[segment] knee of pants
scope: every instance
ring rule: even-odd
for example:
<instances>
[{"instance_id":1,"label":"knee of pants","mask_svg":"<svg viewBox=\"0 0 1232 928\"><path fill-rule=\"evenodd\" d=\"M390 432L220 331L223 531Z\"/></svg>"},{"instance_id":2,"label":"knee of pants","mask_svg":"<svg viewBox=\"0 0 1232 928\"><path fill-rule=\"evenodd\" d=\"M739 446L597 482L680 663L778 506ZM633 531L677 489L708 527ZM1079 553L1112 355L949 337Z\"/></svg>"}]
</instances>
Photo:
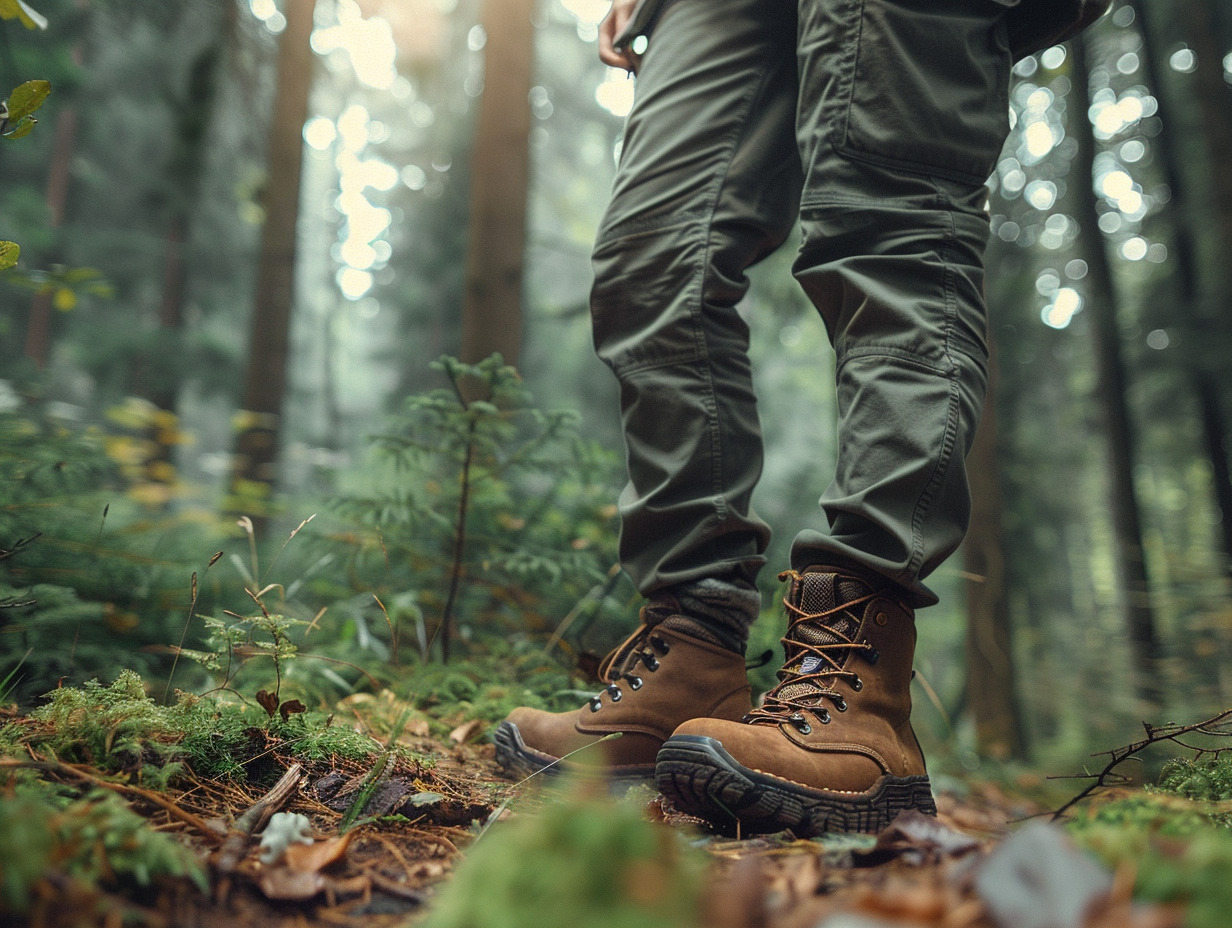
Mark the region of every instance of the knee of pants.
<instances>
[{"instance_id":1,"label":"knee of pants","mask_svg":"<svg viewBox=\"0 0 1232 928\"><path fill-rule=\"evenodd\" d=\"M927 209L914 204L882 203L855 208L845 204L811 206L802 211L803 240L794 268L796 277L824 319L839 360L871 346L948 371L958 352L984 363L987 353L987 317L983 294L982 250L987 237L985 218L938 207Z\"/></svg>"},{"instance_id":2,"label":"knee of pants","mask_svg":"<svg viewBox=\"0 0 1232 928\"><path fill-rule=\"evenodd\" d=\"M748 328L734 308L748 287L742 272L725 270L705 229L694 223L687 222L627 233L598 242L594 256L595 277L590 302L595 350L620 378L641 368L707 362L733 354L745 355L748 344Z\"/></svg>"}]
</instances>

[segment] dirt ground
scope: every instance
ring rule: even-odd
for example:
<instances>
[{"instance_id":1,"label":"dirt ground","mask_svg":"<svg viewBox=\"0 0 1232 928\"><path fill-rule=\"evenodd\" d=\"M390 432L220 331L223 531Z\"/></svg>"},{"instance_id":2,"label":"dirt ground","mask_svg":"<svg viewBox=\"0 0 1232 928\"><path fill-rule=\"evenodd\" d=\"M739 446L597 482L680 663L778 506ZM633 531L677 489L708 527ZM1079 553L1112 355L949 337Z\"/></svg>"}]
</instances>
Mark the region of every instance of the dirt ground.
<instances>
[{"instance_id":1,"label":"dirt ground","mask_svg":"<svg viewBox=\"0 0 1232 928\"><path fill-rule=\"evenodd\" d=\"M499 776L491 745L466 740L464 732L456 744L422 739L410 747L430 762L402 764L386 773L365 803L363 816L379 821L358 824L339 838L339 824L358 793L372 785L371 771L326 765L309 770L274 754L269 763L289 772L284 797L234 784L196 782L166 795L114 786L156 828L185 840L210 866L211 892L206 895L184 881L169 883L136 899L61 885L41 886L39 904L21 924L45 928L77 924L142 924L172 928L218 928L332 926L375 928L413 923L429 912L434 898L485 826L500 828L500 820L535 814L535 803L553 801L533 785L515 785ZM908 925L941 928L1002 928L1036 925L1081 928L1169 928L1180 924L1180 912L1130 905L1133 873L1073 875L1084 868L1058 828L1043 825L1045 811L990 784L938 795L938 817L903 817L877 838L799 841L787 834L738 840L706 834L700 823L674 812L647 790L645 817L685 831L710 855L706 924L719 928L883 928ZM275 863L261 863L259 834L273 812L300 813L309 820L313 843L291 848ZM89 771L64 767L46 774L62 779L93 778ZM101 919L77 920L91 906L106 913ZM1064 910L1050 921L1037 918L1050 905Z\"/></svg>"}]
</instances>

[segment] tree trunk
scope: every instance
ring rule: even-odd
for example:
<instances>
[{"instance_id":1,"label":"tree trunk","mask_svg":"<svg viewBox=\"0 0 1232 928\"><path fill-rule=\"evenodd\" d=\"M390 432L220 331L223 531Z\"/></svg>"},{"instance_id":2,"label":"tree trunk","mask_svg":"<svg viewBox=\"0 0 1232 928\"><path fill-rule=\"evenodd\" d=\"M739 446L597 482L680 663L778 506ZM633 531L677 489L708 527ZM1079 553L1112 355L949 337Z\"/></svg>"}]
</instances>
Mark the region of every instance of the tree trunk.
<instances>
[{"instance_id":1,"label":"tree trunk","mask_svg":"<svg viewBox=\"0 0 1232 928\"><path fill-rule=\"evenodd\" d=\"M284 397L286 389L291 311L294 298L296 234L302 164L302 132L307 116L314 61L310 45L315 0L286 0L284 14L288 22L280 42L277 89L270 133L268 182L264 202L265 215L252 316L246 377L232 465L229 510L250 516L259 530L269 515L266 505L276 483Z\"/></svg>"},{"instance_id":2,"label":"tree trunk","mask_svg":"<svg viewBox=\"0 0 1232 928\"><path fill-rule=\"evenodd\" d=\"M190 282L187 257L193 217L199 200L210 124L225 50L234 30L235 4L226 4L221 7L215 40L193 61L187 94L177 101L175 144L169 170L162 290L158 308L157 357L135 362L132 391L148 399L158 411L142 435L151 449L145 476L151 483L173 485L177 479L173 458L179 441L179 429L167 425L175 423L185 355L183 339L184 313Z\"/></svg>"},{"instance_id":3,"label":"tree trunk","mask_svg":"<svg viewBox=\"0 0 1232 928\"><path fill-rule=\"evenodd\" d=\"M488 39L485 49L485 75L472 158L469 231L462 309L460 360L474 364L497 352L507 363L516 366L521 349L523 322L521 305L529 167L530 93L534 62L534 0L485 0L481 19Z\"/></svg>"},{"instance_id":4,"label":"tree trunk","mask_svg":"<svg viewBox=\"0 0 1232 928\"><path fill-rule=\"evenodd\" d=\"M75 147L78 122L77 109L70 104L60 111L56 119L52 157L49 169L46 197L50 227L55 230L63 225L67 210L68 192L71 179L71 165ZM38 292L31 298L30 315L27 325L24 354L40 368L45 366L49 357L53 313L52 294ZM74 53L80 55L79 47Z\"/></svg>"},{"instance_id":5,"label":"tree trunk","mask_svg":"<svg viewBox=\"0 0 1232 928\"><path fill-rule=\"evenodd\" d=\"M1070 129L1077 146L1072 175L1087 180L1077 186L1073 204L1079 227L1086 231L1085 257L1088 263L1090 284L1086 294L1092 332L1100 403L1103 407L1108 452L1110 495L1115 558L1129 640L1137 678L1136 687L1140 697L1155 705L1161 696L1157 680L1160 651L1142 541L1140 510L1133 481L1134 436L1126 397L1127 383L1117 319L1116 298L1111 266L1100 234L1091 181L1094 165L1094 137L1086 118L1089 108L1089 78L1085 60L1083 37L1069 43L1073 64L1073 87L1069 110L1080 123Z\"/></svg>"},{"instance_id":6,"label":"tree trunk","mask_svg":"<svg viewBox=\"0 0 1232 928\"><path fill-rule=\"evenodd\" d=\"M1154 146L1171 197L1167 209L1171 219L1173 275L1178 294L1176 305L1177 318L1185 328L1191 386L1198 406L1204 447L1212 464L1213 499L1220 513L1224 571L1232 573L1232 474L1224 444L1227 433L1219 385L1225 365L1227 337L1212 340L1211 333L1227 327L1221 307L1225 304L1229 278L1222 267L1207 268L1200 259L1196 243L1200 230L1194 187L1181 165L1192 157L1180 128L1165 115L1164 126ZM1232 115L1226 107L1228 90L1222 78L1222 61L1214 52L1214 35L1209 10L1192 5L1187 22L1200 45L1197 56L1203 130L1212 165L1211 183L1220 189L1212 201L1219 209L1220 254L1225 254L1232 243L1232 210L1219 208L1232 201L1228 189L1231 182L1222 166L1226 151L1232 150ZM1158 70L1159 55L1153 9L1141 0L1132 0L1143 40L1142 65L1147 84L1159 98L1167 96L1169 88ZM1178 111L1180 102L1174 93L1165 110Z\"/></svg>"},{"instance_id":7,"label":"tree trunk","mask_svg":"<svg viewBox=\"0 0 1232 928\"><path fill-rule=\"evenodd\" d=\"M963 547L966 573L967 624L966 645L968 703L975 724L977 753L997 761L1025 757L1026 747L1016 690L1003 532L1002 528L1003 500L997 444L997 420L995 407L996 361L994 349L990 358L989 396L967 460L972 499L971 522Z\"/></svg>"},{"instance_id":8,"label":"tree trunk","mask_svg":"<svg viewBox=\"0 0 1232 928\"><path fill-rule=\"evenodd\" d=\"M1229 107L1229 87L1225 80L1224 61L1217 33L1217 14L1208 4L1190 1L1185 6L1183 20L1186 37L1197 56L1196 83L1203 135L1209 153L1211 189L1205 193L1213 207L1219 244L1218 254L1225 257L1232 246L1232 178L1227 170L1228 153L1232 150L1232 111ZM1232 277L1224 261L1210 267L1200 292L1203 311L1195 326L1194 336L1217 326L1224 334L1224 342L1216 341L1215 357L1209 351L1201 370L1195 377L1195 388L1201 410L1207 448L1211 458L1215 497L1220 509L1225 571L1232 571L1232 474L1225 448L1228 434L1221 411L1221 400L1227 393L1218 389L1218 384L1226 380L1229 295L1232 290Z\"/></svg>"}]
</instances>

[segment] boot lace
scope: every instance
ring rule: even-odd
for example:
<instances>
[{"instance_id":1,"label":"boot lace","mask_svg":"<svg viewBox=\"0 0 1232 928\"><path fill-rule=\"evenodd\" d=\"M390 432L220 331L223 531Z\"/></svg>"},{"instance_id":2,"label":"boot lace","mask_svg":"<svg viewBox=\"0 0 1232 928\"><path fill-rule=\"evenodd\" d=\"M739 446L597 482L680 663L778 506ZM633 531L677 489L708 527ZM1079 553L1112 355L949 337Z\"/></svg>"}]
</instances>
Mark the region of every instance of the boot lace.
<instances>
[{"instance_id":1,"label":"boot lace","mask_svg":"<svg viewBox=\"0 0 1232 928\"><path fill-rule=\"evenodd\" d=\"M782 642L785 652L785 662L778 674L779 682L765 697L762 705L745 716L743 721L764 724L790 722L804 735L813 730L803 711L808 710L823 725L832 721L827 701L839 712L847 711L846 699L832 687L837 680L847 679L852 690L859 692L864 686L857 672L848 667L852 654L860 653L869 664L877 663L880 654L869 642L856 640L854 636L860 626L860 616L854 611L878 595L861 582L857 581L845 587L852 595L834 596L842 601L827 608L804 608L817 604L805 602L803 594L799 605L785 597L783 601L788 615L788 627ZM800 573L788 571L780 575L780 580L799 580Z\"/></svg>"},{"instance_id":2,"label":"boot lace","mask_svg":"<svg viewBox=\"0 0 1232 928\"><path fill-rule=\"evenodd\" d=\"M602 696L606 693L613 704L620 702L623 697L622 682L635 692L645 684L640 669L653 674L660 666L659 657L666 655L670 650L670 643L653 630L662 617L653 615L644 607L641 616L642 623L638 629L604 658L599 669L600 681L608 685L601 692L590 698L589 705L591 712L598 712L603 706Z\"/></svg>"}]
</instances>

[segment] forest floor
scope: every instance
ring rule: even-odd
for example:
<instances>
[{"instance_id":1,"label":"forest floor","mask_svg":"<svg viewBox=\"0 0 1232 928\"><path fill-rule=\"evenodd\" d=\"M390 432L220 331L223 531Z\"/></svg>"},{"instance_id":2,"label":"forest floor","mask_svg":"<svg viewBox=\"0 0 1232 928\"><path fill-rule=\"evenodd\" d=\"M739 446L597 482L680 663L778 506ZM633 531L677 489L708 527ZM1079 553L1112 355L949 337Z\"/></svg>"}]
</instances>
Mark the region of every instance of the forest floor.
<instances>
[{"instance_id":1,"label":"forest floor","mask_svg":"<svg viewBox=\"0 0 1232 928\"><path fill-rule=\"evenodd\" d=\"M80 792L104 790L120 795L153 829L187 846L200 865L198 878L132 880L100 878L89 885L65 872L45 872L32 884L27 912L4 924L56 927L81 924L221 928L332 926L371 928L414 925L428 919L451 883L464 879L469 857L483 844L498 857L502 841L519 827L532 833L555 805L628 810L651 831L674 830L683 840L660 845L643 859L604 856L620 839L611 829L562 852L568 862L534 862L509 841L505 868L528 883L551 879L575 880L578 865L619 884L620 904L666 915L669 896L688 881L674 846L701 860L691 891L697 924L719 928L886 928L905 926L952 928L1166 928L1183 925L1183 909L1132 902L1135 864L1106 868L1079 850L1038 803L990 782L939 788L937 817L905 815L879 836L830 836L804 841L785 834L740 839L708 833L697 821L671 811L649 787L620 801L532 783L513 784L501 776L479 724L434 737L422 726L399 736L404 752L382 769L336 758L305 763L271 743L260 788L241 782L180 777L166 790L133 785L134 779L38 754L0 760L0 782L18 769ZM539 912L517 913L490 870L472 877L468 892L485 895L509 917L485 921L471 914L448 923L486 928L534 925L673 925L667 918L624 919L596 898L597 909L557 923L547 902ZM262 832L274 812L306 816L310 832L272 860L262 862ZM579 888L560 885L562 899L575 898ZM358 823L344 821L362 808Z\"/></svg>"}]
</instances>

